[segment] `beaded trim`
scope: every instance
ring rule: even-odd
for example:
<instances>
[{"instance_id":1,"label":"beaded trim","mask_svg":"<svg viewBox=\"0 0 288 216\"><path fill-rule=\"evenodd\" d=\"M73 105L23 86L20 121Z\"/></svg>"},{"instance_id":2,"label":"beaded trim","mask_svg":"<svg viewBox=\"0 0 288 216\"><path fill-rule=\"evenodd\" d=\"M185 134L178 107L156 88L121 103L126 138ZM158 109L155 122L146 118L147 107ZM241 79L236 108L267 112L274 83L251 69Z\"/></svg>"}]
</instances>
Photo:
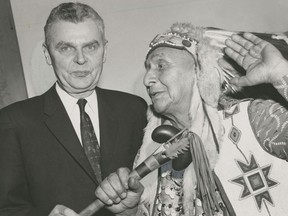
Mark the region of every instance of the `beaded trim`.
<instances>
[{"instance_id":1,"label":"beaded trim","mask_svg":"<svg viewBox=\"0 0 288 216\"><path fill-rule=\"evenodd\" d=\"M170 32L168 33L164 33L156 35L156 37L150 42L148 50L146 57L147 58L152 51L159 47L169 47L178 49L182 49L186 50L195 57L196 55L197 46L198 42L196 40L192 40L192 39L186 36L182 36L176 33L172 33Z\"/></svg>"}]
</instances>

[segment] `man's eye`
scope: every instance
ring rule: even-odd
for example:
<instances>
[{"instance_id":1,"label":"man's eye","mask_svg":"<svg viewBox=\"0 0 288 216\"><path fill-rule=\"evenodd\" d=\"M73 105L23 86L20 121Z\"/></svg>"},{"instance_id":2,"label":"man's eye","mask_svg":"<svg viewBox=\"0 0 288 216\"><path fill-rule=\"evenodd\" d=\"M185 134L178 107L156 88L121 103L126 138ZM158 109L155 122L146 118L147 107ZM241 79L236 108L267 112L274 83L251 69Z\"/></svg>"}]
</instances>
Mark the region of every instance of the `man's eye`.
<instances>
[{"instance_id":1,"label":"man's eye","mask_svg":"<svg viewBox=\"0 0 288 216\"><path fill-rule=\"evenodd\" d=\"M61 52L66 53L70 52L74 49L72 47L66 46L62 46L60 49Z\"/></svg>"},{"instance_id":2,"label":"man's eye","mask_svg":"<svg viewBox=\"0 0 288 216\"><path fill-rule=\"evenodd\" d=\"M87 46L86 45L85 50L89 51L93 51L96 50L96 45L94 44L92 44Z\"/></svg>"},{"instance_id":3,"label":"man's eye","mask_svg":"<svg viewBox=\"0 0 288 216\"><path fill-rule=\"evenodd\" d=\"M163 70L165 68L165 64L163 63L158 63L157 66L159 70Z\"/></svg>"}]
</instances>

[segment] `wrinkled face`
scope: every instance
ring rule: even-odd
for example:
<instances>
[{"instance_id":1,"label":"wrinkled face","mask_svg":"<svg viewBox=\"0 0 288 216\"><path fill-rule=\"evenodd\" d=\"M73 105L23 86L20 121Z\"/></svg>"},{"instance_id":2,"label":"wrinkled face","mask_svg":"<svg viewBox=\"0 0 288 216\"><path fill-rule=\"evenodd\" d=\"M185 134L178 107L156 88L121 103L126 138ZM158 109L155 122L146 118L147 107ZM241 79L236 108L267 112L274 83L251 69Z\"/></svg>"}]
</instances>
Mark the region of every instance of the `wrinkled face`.
<instances>
[{"instance_id":1,"label":"wrinkled face","mask_svg":"<svg viewBox=\"0 0 288 216\"><path fill-rule=\"evenodd\" d=\"M88 19L82 22L76 24L71 22L61 21L57 22L52 26L50 34L51 39L48 47L44 46L44 51L47 63L52 65L57 77L58 82L63 89L73 96L78 97L78 98L89 94L93 91L99 80L102 71L103 63L105 62L106 48L106 43L102 33L97 26L96 22L90 19Z\"/></svg>"},{"instance_id":2,"label":"wrinkled face","mask_svg":"<svg viewBox=\"0 0 288 216\"><path fill-rule=\"evenodd\" d=\"M192 88L194 83L195 71L195 63L193 57L187 51L166 47L159 47L150 54L145 62L146 72L144 79L144 84L152 101L153 106L156 112L169 117L184 114L188 114L191 102L192 92Z\"/></svg>"}]
</instances>

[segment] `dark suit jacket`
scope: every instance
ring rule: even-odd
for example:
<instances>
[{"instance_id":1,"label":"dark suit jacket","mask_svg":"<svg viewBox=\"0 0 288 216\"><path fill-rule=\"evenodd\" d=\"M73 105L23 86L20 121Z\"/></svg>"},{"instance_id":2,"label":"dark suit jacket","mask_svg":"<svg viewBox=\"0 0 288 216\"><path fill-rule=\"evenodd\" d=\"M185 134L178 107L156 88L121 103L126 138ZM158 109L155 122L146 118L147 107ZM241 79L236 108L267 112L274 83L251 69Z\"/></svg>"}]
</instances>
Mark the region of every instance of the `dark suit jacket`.
<instances>
[{"instance_id":1,"label":"dark suit jacket","mask_svg":"<svg viewBox=\"0 0 288 216\"><path fill-rule=\"evenodd\" d=\"M64 107L56 91L54 86L42 95L13 104L0 110L0 215L26 216L47 216L56 204L62 204L79 213L96 198L94 192L98 184L78 138ZM103 179L120 167L132 167L133 161L138 149L142 143L143 129L146 125L146 111L147 105L145 101L139 97L121 92L96 88L99 107L100 138L102 159L101 163ZM95 214L104 216L112 215L104 209Z\"/></svg>"}]
</instances>

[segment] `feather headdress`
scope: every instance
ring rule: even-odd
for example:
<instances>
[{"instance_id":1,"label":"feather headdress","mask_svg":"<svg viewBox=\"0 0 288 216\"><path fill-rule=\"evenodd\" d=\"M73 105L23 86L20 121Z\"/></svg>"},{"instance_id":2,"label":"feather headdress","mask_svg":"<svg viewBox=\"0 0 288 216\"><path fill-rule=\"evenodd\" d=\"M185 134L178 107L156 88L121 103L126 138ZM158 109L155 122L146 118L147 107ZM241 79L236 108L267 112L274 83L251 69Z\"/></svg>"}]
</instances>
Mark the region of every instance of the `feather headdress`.
<instances>
[{"instance_id":1,"label":"feather headdress","mask_svg":"<svg viewBox=\"0 0 288 216\"><path fill-rule=\"evenodd\" d=\"M243 32L237 31L229 31L221 29L208 27L198 27L194 26L190 23L174 23L166 33L158 34L151 42L146 57L147 58L152 51L159 47L169 47L188 51L194 58L197 66L197 71L198 87L202 98L205 103L211 106L215 107L217 106L221 95L232 95L240 92L242 88L231 85L229 81L234 77L241 76L246 72L241 68L231 59L226 56L223 51L226 46L225 41L234 34L243 34ZM257 33L253 33L257 36L271 43L278 48L284 57L288 59L288 40L287 35L283 34ZM218 80L219 85L216 84L215 80ZM220 59L222 64L217 64Z\"/></svg>"}]
</instances>

